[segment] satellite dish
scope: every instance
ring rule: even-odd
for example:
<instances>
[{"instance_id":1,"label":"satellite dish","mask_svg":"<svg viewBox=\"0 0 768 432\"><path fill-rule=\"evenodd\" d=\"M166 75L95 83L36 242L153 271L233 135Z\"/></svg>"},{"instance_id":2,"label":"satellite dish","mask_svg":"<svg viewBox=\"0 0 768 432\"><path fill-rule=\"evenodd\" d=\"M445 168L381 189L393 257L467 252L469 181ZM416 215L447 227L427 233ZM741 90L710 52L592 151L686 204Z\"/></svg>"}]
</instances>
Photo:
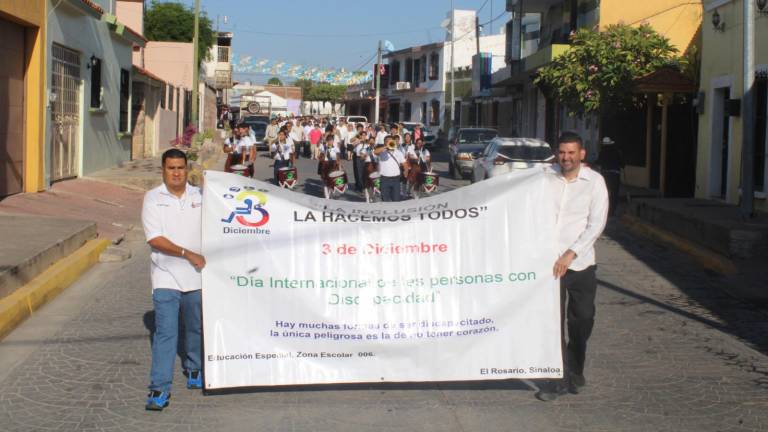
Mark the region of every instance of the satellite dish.
<instances>
[{"instance_id":1,"label":"satellite dish","mask_svg":"<svg viewBox=\"0 0 768 432\"><path fill-rule=\"evenodd\" d=\"M260 104L257 102L249 102L247 106L247 111L252 114L256 114L256 113L260 112Z\"/></svg>"}]
</instances>

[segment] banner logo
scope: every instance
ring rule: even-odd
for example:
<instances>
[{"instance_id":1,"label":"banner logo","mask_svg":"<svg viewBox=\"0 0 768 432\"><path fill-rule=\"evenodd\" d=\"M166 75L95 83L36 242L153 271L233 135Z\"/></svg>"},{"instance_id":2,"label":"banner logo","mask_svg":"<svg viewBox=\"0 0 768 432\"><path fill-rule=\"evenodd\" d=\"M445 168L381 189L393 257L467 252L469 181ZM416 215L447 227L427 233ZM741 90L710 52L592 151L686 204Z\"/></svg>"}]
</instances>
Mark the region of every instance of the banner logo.
<instances>
[{"instance_id":1,"label":"banner logo","mask_svg":"<svg viewBox=\"0 0 768 432\"><path fill-rule=\"evenodd\" d=\"M246 187L241 191L239 187L230 187L229 192L239 192L236 196L231 193L223 194L224 198L229 199L233 199L237 201L237 205L227 218L220 219L221 221L230 224L235 220L241 225L247 227L256 228L266 225L269 221L269 213L264 207L267 201L267 196L262 192L254 190L250 187Z\"/></svg>"}]
</instances>

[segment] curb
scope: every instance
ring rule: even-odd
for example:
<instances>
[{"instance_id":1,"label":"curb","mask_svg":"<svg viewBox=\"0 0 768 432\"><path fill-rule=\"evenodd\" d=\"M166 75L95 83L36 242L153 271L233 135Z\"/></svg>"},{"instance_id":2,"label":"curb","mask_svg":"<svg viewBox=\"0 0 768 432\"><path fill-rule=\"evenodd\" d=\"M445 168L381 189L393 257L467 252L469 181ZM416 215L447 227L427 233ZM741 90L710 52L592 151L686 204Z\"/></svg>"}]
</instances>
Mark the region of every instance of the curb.
<instances>
[{"instance_id":1,"label":"curb","mask_svg":"<svg viewBox=\"0 0 768 432\"><path fill-rule=\"evenodd\" d=\"M87 242L81 247L70 255L59 260L25 285L19 288L8 296L0 300L0 339L2 339L40 307L55 297L66 288L77 280L80 276L97 262L101 253L111 242L105 239L95 239Z\"/></svg>"},{"instance_id":2,"label":"curb","mask_svg":"<svg viewBox=\"0 0 768 432\"><path fill-rule=\"evenodd\" d=\"M737 267L733 261L726 257L687 240L674 234L656 227L643 221L636 217L625 213L621 218L621 223L636 234L660 242L667 244L691 256L701 265L720 274L728 276L738 273Z\"/></svg>"}]
</instances>

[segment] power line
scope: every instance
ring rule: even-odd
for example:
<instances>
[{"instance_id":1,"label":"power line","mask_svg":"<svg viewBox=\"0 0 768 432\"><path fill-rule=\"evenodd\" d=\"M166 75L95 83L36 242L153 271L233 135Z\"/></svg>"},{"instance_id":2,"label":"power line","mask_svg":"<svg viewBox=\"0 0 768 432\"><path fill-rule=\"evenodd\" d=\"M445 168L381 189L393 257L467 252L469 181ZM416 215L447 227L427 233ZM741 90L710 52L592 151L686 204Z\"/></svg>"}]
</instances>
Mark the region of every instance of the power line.
<instances>
[{"instance_id":1,"label":"power line","mask_svg":"<svg viewBox=\"0 0 768 432\"><path fill-rule=\"evenodd\" d=\"M477 8L476 14L479 14L482 10L487 4L489 0L485 0L485 1L482 6L478 9Z\"/></svg>"},{"instance_id":2,"label":"power line","mask_svg":"<svg viewBox=\"0 0 768 432\"><path fill-rule=\"evenodd\" d=\"M361 69L365 67L376 57L377 53L375 51L374 54L366 61L360 66L359 66L355 69L351 70L354 71L358 71L363 70Z\"/></svg>"}]
</instances>

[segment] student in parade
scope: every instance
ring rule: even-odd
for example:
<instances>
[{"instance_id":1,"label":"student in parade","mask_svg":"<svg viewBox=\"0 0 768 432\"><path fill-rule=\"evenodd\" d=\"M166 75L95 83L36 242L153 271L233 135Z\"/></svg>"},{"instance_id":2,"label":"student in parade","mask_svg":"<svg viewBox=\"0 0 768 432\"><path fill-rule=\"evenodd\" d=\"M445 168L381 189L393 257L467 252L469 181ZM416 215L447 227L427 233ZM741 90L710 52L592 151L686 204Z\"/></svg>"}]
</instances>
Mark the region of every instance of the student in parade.
<instances>
[{"instance_id":1,"label":"student in parade","mask_svg":"<svg viewBox=\"0 0 768 432\"><path fill-rule=\"evenodd\" d=\"M274 154L274 169L273 171L275 184L278 184L278 172L280 168L290 166L295 162L294 155L294 148L291 141L286 136L286 131L280 131L276 142L272 146L272 150Z\"/></svg>"},{"instance_id":2,"label":"student in parade","mask_svg":"<svg viewBox=\"0 0 768 432\"><path fill-rule=\"evenodd\" d=\"M367 137L362 125L358 124L356 129L355 136L351 142L353 146L352 153L353 171L355 182L355 187L357 191L362 192L364 185L364 157L361 153L367 145Z\"/></svg>"},{"instance_id":3,"label":"student in parade","mask_svg":"<svg viewBox=\"0 0 768 432\"><path fill-rule=\"evenodd\" d=\"M332 172L342 170L341 162L344 152L338 139L334 134L329 132L325 137L324 142L319 149L319 153L318 174L320 175L323 185L324 196L327 199L331 197L330 176Z\"/></svg>"},{"instance_id":4,"label":"student in parade","mask_svg":"<svg viewBox=\"0 0 768 432\"><path fill-rule=\"evenodd\" d=\"M374 151L379 160L378 167L381 183L381 195L382 201L396 202L401 200L400 180L402 175L407 173L406 159L404 154L398 148L396 140L391 136L386 139L384 146L377 146Z\"/></svg>"},{"instance_id":5,"label":"student in parade","mask_svg":"<svg viewBox=\"0 0 768 432\"><path fill-rule=\"evenodd\" d=\"M188 170L186 154L178 149L169 149L162 154L162 170L163 184L145 193L142 211L142 222L147 241L151 249L150 268L155 327L152 342L152 359L148 399L145 406L147 410L162 410L169 405L179 334L179 312L183 321L183 336L184 356L182 363L187 379L187 389L202 389L201 338L201 271L207 262L201 254L201 244L202 196L199 188L187 184Z\"/></svg>"},{"instance_id":6,"label":"student in parade","mask_svg":"<svg viewBox=\"0 0 768 432\"><path fill-rule=\"evenodd\" d=\"M419 174L423 172L431 172L431 155L429 150L425 149L423 139L420 138L416 140L416 144L408 146L409 149L406 154L409 168L408 179L408 189L409 194L414 195L419 184Z\"/></svg>"},{"instance_id":7,"label":"student in parade","mask_svg":"<svg viewBox=\"0 0 768 432\"><path fill-rule=\"evenodd\" d=\"M553 275L560 280L561 310L561 325L565 325L563 331L564 378L560 380L550 380L543 383L535 396L540 400L549 402L569 392L575 394L585 385L584 368L587 344L594 325L596 286L596 265L594 244L601 234L606 224L609 204L605 182L602 176L582 163L586 155L581 136L571 132L564 132L558 140L557 165L547 169L549 181L557 215L559 257L553 265ZM565 345L565 329L569 340Z\"/></svg>"},{"instance_id":8,"label":"student in parade","mask_svg":"<svg viewBox=\"0 0 768 432\"><path fill-rule=\"evenodd\" d=\"M376 134L376 145L384 145L386 137L387 137L386 129L384 125L380 125Z\"/></svg>"},{"instance_id":9,"label":"student in parade","mask_svg":"<svg viewBox=\"0 0 768 432\"><path fill-rule=\"evenodd\" d=\"M232 165L240 165L245 164L249 160L254 161L253 154L255 147L254 142L250 137L248 133L250 127L244 123L239 123L233 130L233 135L225 140L223 147L224 153L227 153L227 159L225 163L225 171L228 171Z\"/></svg>"}]
</instances>

